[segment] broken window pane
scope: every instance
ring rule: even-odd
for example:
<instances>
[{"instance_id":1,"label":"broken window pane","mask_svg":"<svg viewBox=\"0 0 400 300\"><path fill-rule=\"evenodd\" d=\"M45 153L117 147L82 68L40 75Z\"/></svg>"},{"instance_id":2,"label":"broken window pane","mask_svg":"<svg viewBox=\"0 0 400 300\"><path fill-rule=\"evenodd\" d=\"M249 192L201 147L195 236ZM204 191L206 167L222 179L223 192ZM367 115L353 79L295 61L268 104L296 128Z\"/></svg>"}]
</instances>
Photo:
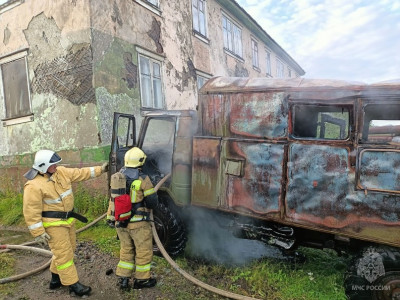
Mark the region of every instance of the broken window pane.
<instances>
[{"instance_id":1,"label":"broken window pane","mask_svg":"<svg viewBox=\"0 0 400 300\"><path fill-rule=\"evenodd\" d=\"M349 135L349 111L347 107L333 106L302 105L301 105L295 105L293 111L294 120L293 129L293 136L297 138L306 138L325 139L342 140L347 139Z\"/></svg>"},{"instance_id":2,"label":"broken window pane","mask_svg":"<svg viewBox=\"0 0 400 300\"><path fill-rule=\"evenodd\" d=\"M1 70L4 96L6 112L6 119L16 118L26 116L31 114L30 106L29 93L27 74L26 59L24 57L5 63L1 64Z\"/></svg>"},{"instance_id":3,"label":"broken window pane","mask_svg":"<svg viewBox=\"0 0 400 300\"><path fill-rule=\"evenodd\" d=\"M378 104L369 104L364 107L364 119L362 135L362 142L375 143L392 143L390 142L400 143L400 104L384 104L386 105Z\"/></svg>"}]
</instances>

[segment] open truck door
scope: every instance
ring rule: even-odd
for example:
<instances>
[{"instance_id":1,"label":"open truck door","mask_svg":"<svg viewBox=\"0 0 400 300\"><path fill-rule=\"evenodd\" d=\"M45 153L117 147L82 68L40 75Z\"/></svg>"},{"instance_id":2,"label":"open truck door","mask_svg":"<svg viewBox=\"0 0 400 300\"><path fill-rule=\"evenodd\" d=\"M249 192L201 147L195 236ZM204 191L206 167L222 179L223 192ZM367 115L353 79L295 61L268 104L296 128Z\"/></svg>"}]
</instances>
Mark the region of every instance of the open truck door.
<instances>
[{"instance_id":1,"label":"open truck door","mask_svg":"<svg viewBox=\"0 0 400 300\"><path fill-rule=\"evenodd\" d=\"M119 171L124 164L124 157L126 152L130 149L136 145L136 134L135 117L132 115L114 112L113 126L111 148L109 159L109 176Z\"/></svg>"}]
</instances>

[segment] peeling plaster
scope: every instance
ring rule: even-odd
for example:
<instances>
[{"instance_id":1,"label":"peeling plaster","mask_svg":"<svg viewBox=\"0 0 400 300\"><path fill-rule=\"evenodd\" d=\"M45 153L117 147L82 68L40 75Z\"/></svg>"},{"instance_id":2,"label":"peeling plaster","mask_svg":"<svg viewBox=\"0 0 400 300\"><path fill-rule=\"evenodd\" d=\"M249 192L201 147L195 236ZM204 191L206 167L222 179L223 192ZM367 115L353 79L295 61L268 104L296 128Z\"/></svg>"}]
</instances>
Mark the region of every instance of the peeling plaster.
<instances>
[{"instance_id":1,"label":"peeling plaster","mask_svg":"<svg viewBox=\"0 0 400 300\"><path fill-rule=\"evenodd\" d=\"M11 141L10 152L13 153L27 152L32 153L42 148L46 148L58 150L71 149L78 149L95 145L98 143L96 133L98 132L97 123L97 110L95 104L86 104L81 106L77 106L66 100L60 100L56 98L51 94L35 94L32 101L33 110L39 117L35 118L35 122L25 123L24 130L17 137L17 133L9 133L8 140ZM79 117L79 122L76 121Z\"/></svg>"},{"instance_id":2,"label":"peeling plaster","mask_svg":"<svg viewBox=\"0 0 400 300\"><path fill-rule=\"evenodd\" d=\"M118 6L116 2L114 2L113 5L113 15L112 13L111 18L114 24L114 31L116 31L116 24L118 24L121 28L123 24L120 11Z\"/></svg>"},{"instance_id":3,"label":"peeling plaster","mask_svg":"<svg viewBox=\"0 0 400 300\"><path fill-rule=\"evenodd\" d=\"M60 41L62 40L61 31L52 17L48 18L42 13L32 18L32 19L29 23L28 28L23 31L26 39L29 45L29 49L32 55L29 62L30 66L34 69L41 63L50 61L57 58L66 55L66 50L61 45Z\"/></svg>"},{"instance_id":4,"label":"peeling plaster","mask_svg":"<svg viewBox=\"0 0 400 300\"><path fill-rule=\"evenodd\" d=\"M151 28L147 33L149 37L153 40L156 46L156 52L161 54L164 50L163 51L163 47L160 41L161 39L161 22L157 21L155 17L153 17Z\"/></svg>"},{"instance_id":5,"label":"peeling plaster","mask_svg":"<svg viewBox=\"0 0 400 300\"><path fill-rule=\"evenodd\" d=\"M4 45L7 45L9 41L11 36L11 32L8 27L8 24L7 26L4 30L4 37L3 41Z\"/></svg>"},{"instance_id":6,"label":"peeling plaster","mask_svg":"<svg viewBox=\"0 0 400 300\"><path fill-rule=\"evenodd\" d=\"M123 58L125 65L125 75L121 78L126 82L129 89L136 88L136 86L138 78L137 79L138 70L137 65L135 65L132 61L132 54L128 52L123 53Z\"/></svg>"},{"instance_id":7,"label":"peeling plaster","mask_svg":"<svg viewBox=\"0 0 400 300\"><path fill-rule=\"evenodd\" d=\"M238 62L235 66L234 77L248 77L249 75L249 71L244 67L242 63Z\"/></svg>"},{"instance_id":8,"label":"peeling plaster","mask_svg":"<svg viewBox=\"0 0 400 300\"><path fill-rule=\"evenodd\" d=\"M87 103L95 103L96 101L93 87L92 86L92 55L90 45L86 44L87 45L77 45L73 48L81 48L76 51L71 50L66 56L58 57L47 63L40 64L35 70L32 84L32 88L35 93L52 93L57 96L66 99L75 105L79 105Z\"/></svg>"},{"instance_id":9,"label":"peeling plaster","mask_svg":"<svg viewBox=\"0 0 400 300\"><path fill-rule=\"evenodd\" d=\"M100 129L100 137L99 137L104 145L111 144L112 132L112 127L114 112L119 112L123 113L132 114L136 116L140 116L140 99L138 98L133 99L126 94L110 94L104 87L100 87L96 89L96 96L98 104L98 109L99 119L101 120ZM138 120L136 120L137 124L136 125L138 130Z\"/></svg>"}]
</instances>

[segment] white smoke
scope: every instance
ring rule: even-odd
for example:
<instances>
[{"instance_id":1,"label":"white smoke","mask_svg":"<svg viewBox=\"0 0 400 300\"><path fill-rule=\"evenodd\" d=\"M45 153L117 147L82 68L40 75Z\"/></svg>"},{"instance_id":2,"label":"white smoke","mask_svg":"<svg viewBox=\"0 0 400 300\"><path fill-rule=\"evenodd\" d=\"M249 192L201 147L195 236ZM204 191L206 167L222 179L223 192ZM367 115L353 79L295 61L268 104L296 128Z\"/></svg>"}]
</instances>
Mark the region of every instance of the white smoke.
<instances>
[{"instance_id":1,"label":"white smoke","mask_svg":"<svg viewBox=\"0 0 400 300\"><path fill-rule=\"evenodd\" d=\"M228 225L229 219L218 214L198 208L191 208L188 212L188 220L190 220L190 225L189 238L186 249L188 255L203 259L207 261L231 266L244 265L256 260L264 257L283 258L280 250L276 247L267 245L260 241L241 239L234 236L231 231L220 226L219 224Z\"/></svg>"}]
</instances>

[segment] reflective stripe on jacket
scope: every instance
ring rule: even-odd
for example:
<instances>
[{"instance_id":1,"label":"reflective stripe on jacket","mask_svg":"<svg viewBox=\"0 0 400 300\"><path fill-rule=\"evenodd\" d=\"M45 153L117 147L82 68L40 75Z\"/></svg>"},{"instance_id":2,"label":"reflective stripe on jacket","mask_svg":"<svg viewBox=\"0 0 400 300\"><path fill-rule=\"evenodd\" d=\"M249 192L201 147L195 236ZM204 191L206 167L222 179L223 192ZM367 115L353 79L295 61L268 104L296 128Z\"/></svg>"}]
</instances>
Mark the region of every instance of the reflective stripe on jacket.
<instances>
[{"instance_id":1,"label":"reflective stripe on jacket","mask_svg":"<svg viewBox=\"0 0 400 300\"><path fill-rule=\"evenodd\" d=\"M143 201L144 197L148 196L154 193L155 193L155 191L152 183L150 179L146 174L143 179L142 175L136 180L133 181L131 185L130 191L131 201L133 203L138 203ZM142 215L134 215L130 220L130 222L135 222L144 220ZM142 211L149 212L150 210L144 207L140 207L137 211ZM128 228L132 228L130 227L128 226Z\"/></svg>"},{"instance_id":2,"label":"reflective stripe on jacket","mask_svg":"<svg viewBox=\"0 0 400 300\"><path fill-rule=\"evenodd\" d=\"M72 191L72 183L87 180L101 175L101 166L81 168L67 168L62 166L58 166L56 171L50 178L48 174L39 174L33 179L28 181L24 186L23 205L23 212L26 223L31 233L34 237L38 236L45 232L44 228L51 226L71 226L74 220L71 218L67 220L52 218L46 218L42 217L42 211L59 211L64 212L71 211L74 207L74 197Z\"/></svg>"}]
</instances>

